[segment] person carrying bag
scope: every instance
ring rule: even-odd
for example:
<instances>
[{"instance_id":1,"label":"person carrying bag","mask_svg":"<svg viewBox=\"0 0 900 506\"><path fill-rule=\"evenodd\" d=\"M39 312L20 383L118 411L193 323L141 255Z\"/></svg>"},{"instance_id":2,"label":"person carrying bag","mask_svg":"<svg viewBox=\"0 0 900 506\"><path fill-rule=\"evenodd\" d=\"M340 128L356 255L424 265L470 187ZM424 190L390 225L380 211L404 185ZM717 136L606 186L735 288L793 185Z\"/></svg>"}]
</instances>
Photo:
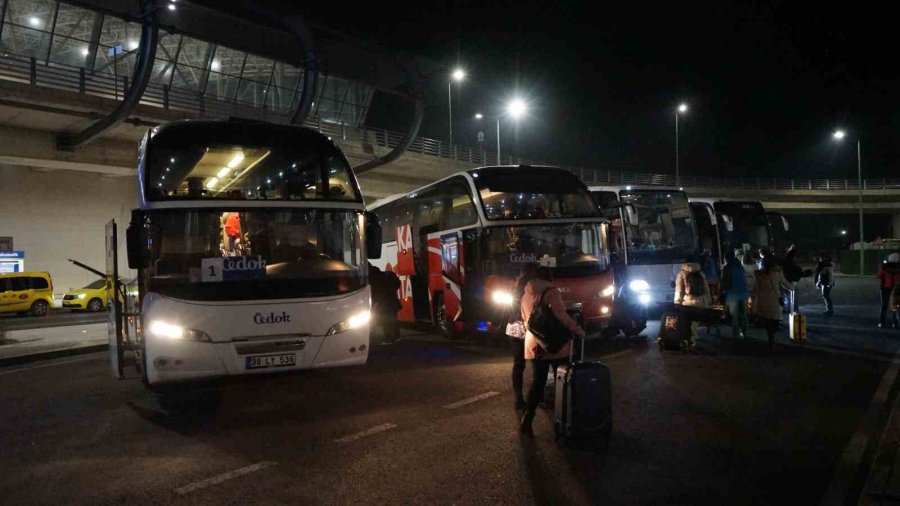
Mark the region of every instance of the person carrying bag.
<instances>
[{"instance_id":1,"label":"person carrying bag","mask_svg":"<svg viewBox=\"0 0 900 506\"><path fill-rule=\"evenodd\" d=\"M522 298L521 311L527 332L525 339L525 359L531 364L532 380L526 401L526 409L519 429L524 432L531 432L532 423L536 410L542 399L551 362L560 359L568 359L572 344L573 335L580 338L585 336L584 330L567 314L560 291L552 286L552 270L547 267L540 267L537 272L537 277L528 283Z\"/></svg>"}]
</instances>

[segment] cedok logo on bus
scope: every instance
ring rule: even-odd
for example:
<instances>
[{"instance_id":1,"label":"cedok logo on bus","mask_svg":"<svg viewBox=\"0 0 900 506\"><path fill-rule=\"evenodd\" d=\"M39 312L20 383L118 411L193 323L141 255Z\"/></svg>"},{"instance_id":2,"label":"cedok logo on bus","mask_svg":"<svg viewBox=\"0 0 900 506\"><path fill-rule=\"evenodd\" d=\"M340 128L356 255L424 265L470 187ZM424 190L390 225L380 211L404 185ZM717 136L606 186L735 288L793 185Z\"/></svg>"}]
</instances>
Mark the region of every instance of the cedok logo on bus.
<instances>
[{"instance_id":1,"label":"cedok logo on bus","mask_svg":"<svg viewBox=\"0 0 900 506\"><path fill-rule=\"evenodd\" d=\"M217 282L234 280L265 279L266 275L266 260L258 255L256 256L220 257L212 258L204 258L201 262L201 282Z\"/></svg>"}]
</instances>

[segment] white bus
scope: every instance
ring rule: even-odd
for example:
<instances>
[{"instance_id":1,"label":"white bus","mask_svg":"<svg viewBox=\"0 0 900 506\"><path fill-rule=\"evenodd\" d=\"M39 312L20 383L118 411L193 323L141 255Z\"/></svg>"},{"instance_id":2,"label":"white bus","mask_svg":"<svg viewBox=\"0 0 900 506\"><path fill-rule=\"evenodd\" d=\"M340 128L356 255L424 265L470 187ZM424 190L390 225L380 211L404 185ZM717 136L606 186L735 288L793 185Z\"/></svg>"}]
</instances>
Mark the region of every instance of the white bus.
<instances>
[{"instance_id":1,"label":"white bus","mask_svg":"<svg viewBox=\"0 0 900 506\"><path fill-rule=\"evenodd\" d=\"M698 235L701 249L709 249L716 260L716 268L720 270L728 250L739 252L757 252L761 249L773 247L769 218L760 201L722 198L691 198L690 203L698 228ZM787 220L778 214L780 224L787 230Z\"/></svg>"},{"instance_id":2,"label":"white bus","mask_svg":"<svg viewBox=\"0 0 900 506\"><path fill-rule=\"evenodd\" d=\"M642 306L649 307L658 303L670 303L674 298L674 282L681 265L697 255L697 236L694 221L686 194L681 190L667 188L634 186L594 186L589 189L611 222L610 231L610 246L620 294L624 302L631 302L632 309ZM625 334L638 333L633 329L623 328ZM616 309L619 314L630 313Z\"/></svg>"},{"instance_id":3,"label":"white bus","mask_svg":"<svg viewBox=\"0 0 900 506\"><path fill-rule=\"evenodd\" d=\"M110 358L115 377L122 378L126 350L147 387L170 392L203 380L304 369L365 364L369 349L370 290L368 284L367 257L379 257L381 240L378 220L366 214L359 185L343 154L326 136L300 127L231 120L175 122L151 129L140 143L138 157L139 209L133 210L127 235L128 265L137 271L138 297L134 304L110 304ZM107 275L118 280L115 222L107 224Z\"/></svg>"}]
</instances>

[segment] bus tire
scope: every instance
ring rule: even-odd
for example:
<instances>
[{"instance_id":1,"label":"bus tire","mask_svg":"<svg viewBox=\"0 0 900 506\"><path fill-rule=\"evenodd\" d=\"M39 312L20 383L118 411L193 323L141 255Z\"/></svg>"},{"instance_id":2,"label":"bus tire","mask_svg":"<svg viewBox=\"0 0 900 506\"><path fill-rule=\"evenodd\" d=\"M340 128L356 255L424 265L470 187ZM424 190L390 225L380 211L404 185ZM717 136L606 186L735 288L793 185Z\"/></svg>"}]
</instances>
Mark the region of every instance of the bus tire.
<instances>
[{"instance_id":1,"label":"bus tire","mask_svg":"<svg viewBox=\"0 0 900 506\"><path fill-rule=\"evenodd\" d=\"M443 293L440 292L435 294L433 301L433 317L434 325L443 336L448 339L455 339L458 335L454 325L449 319L444 301Z\"/></svg>"}]
</instances>

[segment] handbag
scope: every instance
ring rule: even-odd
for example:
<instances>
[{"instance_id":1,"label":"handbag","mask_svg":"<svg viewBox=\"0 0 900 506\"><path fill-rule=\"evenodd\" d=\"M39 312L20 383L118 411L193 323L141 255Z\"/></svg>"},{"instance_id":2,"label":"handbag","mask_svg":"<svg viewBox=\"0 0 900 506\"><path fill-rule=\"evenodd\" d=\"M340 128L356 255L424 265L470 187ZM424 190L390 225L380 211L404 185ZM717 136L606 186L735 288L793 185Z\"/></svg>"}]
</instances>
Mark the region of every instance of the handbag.
<instances>
[{"instance_id":1,"label":"handbag","mask_svg":"<svg viewBox=\"0 0 900 506\"><path fill-rule=\"evenodd\" d=\"M538 302L533 309L527 324L527 330L531 332L540 346L549 354L554 354L560 351L571 339L572 335L568 328L554 315L549 305L544 302L544 297L552 287L544 290L540 297Z\"/></svg>"},{"instance_id":2,"label":"handbag","mask_svg":"<svg viewBox=\"0 0 900 506\"><path fill-rule=\"evenodd\" d=\"M511 337L521 339L525 337L526 331L524 322L520 320L507 323L506 328L505 334Z\"/></svg>"}]
</instances>

